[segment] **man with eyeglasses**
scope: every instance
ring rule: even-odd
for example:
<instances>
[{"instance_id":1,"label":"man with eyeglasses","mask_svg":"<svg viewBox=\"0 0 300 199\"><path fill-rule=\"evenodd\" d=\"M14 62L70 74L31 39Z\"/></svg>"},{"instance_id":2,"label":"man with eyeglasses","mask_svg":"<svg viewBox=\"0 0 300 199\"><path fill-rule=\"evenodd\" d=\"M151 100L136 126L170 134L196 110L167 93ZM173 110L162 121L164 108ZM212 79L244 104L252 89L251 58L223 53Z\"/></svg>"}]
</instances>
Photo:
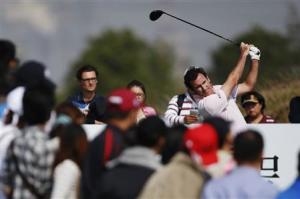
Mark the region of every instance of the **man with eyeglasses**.
<instances>
[{"instance_id":1,"label":"man with eyeglasses","mask_svg":"<svg viewBox=\"0 0 300 199\"><path fill-rule=\"evenodd\" d=\"M90 104L94 102L100 98L105 98L100 96L96 95L96 91L98 80L98 72L95 67L89 65L85 65L81 67L77 70L76 77L79 83L80 87L80 92L76 94L73 96L69 97L68 101L69 101L75 106L86 116L88 115L89 109Z\"/></svg>"},{"instance_id":2,"label":"man with eyeglasses","mask_svg":"<svg viewBox=\"0 0 300 199\"><path fill-rule=\"evenodd\" d=\"M188 125L201 122L205 118L213 116L219 116L227 120L232 121L232 128L233 132L237 132L243 129L246 123L244 118L235 101L237 96L252 90L256 82L258 70L260 55L259 49L250 44L241 43L240 48L240 56L236 65L228 76L225 82L221 85L213 85L204 69L199 67L191 67L186 70L184 76L184 81L187 91L183 94L174 96L170 101L166 112L165 113L165 118L169 125L184 124ZM248 54L250 55L252 62L251 66L245 81L239 84L239 80L243 72Z\"/></svg>"}]
</instances>

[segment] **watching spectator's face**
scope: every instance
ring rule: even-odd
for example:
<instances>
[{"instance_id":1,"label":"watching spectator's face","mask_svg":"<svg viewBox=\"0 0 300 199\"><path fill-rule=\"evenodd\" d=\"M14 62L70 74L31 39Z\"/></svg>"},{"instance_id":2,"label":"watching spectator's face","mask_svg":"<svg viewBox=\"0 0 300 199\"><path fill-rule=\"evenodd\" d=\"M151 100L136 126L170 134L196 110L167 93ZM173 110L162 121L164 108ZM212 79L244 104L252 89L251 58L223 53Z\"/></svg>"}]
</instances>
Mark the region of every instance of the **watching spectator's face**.
<instances>
[{"instance_id":1,"label":"watching spectator's face","mask_svg":"<svg viewBox=\"0 0 300 199\"><path fill-rule=\"evenodd\" d=\"M136 86L134 86L129 89L135 94L138 101L142 103L144 103L145 99L145 95L143 91L140 87Z\"/></svg>"},{"instance_id":2,"label":"watching spectator's face","mask_svg":"<svg viewBox=\"0 0 300 199\"><path fill-rule=\"evenodd\" d=\"M203 74L199 73L197 77L194 81L191 82L191 84L193 88L192 90L194 93L203 97L208 96L214 93L212 84L211 83L209 79L210 78L205 77Z\"/></svg>"},{"instance_id":3,"label":"watching spectator's face","mask_svg":"<svg viewBox=\"0 0 300 199\"><path fill-rule=\"evenodd\" d=\"M249 103L245 103L243 106L244 109L248 117L249 116L254 118L260 115L261 113L261 111L262 105L258 103L250 102Z\"/></svg>"},{"instance_id":4,"label":"watching spectator's face","mask_svg":"<svg viewBox=\"0 0 300 199\"><path fill-rule=\"evenodd\" d=\"M83 72L81 76L80 85L82 90L85 91L90 92L94 92L96 90L97 82L97 77L95 72L93 71L89 71L87 72Z\"/></svg>"}]
</instances>

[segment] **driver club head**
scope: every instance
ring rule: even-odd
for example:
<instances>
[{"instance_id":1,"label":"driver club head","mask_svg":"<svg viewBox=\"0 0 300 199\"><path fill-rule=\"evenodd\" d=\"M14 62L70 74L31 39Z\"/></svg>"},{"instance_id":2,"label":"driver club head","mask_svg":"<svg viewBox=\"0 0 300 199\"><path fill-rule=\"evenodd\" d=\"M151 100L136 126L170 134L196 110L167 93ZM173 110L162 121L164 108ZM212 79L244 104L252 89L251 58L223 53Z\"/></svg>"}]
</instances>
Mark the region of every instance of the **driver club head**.
<instances>
[{"instance_id":1,"label":"driver club head","mask_svg":"<svg viewBox=\"0 0 300 199\"><path fill-rule=\"evenodd\" d=\"M149 16L149 17L151 21L155 21L159 18L161 17L161 16L164 12L161 10L155 10L151 12Z\"/></svg>"}]
</instances>

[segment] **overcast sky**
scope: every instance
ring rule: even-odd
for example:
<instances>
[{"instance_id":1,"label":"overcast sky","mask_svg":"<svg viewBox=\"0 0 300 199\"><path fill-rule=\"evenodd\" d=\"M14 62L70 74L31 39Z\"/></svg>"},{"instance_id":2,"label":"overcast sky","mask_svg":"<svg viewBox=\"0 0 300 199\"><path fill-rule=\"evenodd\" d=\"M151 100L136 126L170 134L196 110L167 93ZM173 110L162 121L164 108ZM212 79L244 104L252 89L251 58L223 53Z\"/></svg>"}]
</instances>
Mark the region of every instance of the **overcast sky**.
<instances>
[{"instance_id":1,"label":"overcast sky","mask_svg":"<svg viewBox=\"0 0 300 199\"><path fill-rule=\"evenodd\" d=\"M166 16L162 16L157 22L150 21L148 17L152 10L160 9L187 20L231 39L243 32L248 30L255 25L260 25L270 30L284 33L288 14L288 2L292 2L300 11L300 0L284 0L191 0L185 1L167 0L163 1L155 0L148 1L142 0L121 0L117 1L111 0L104 1L94 0L0 0L0 37L14 40L18 47L18 53L22 60L35 59L42 61L48 66L55 82L62 84L66 70L69 66L86 46L86 42L89 37L109 28L118 28L130 27L141 37L151 40L162 37L173 45L181 58L188 58L191 64L207 67L211 65L209 53L223 43L224 41L205 32L196 29ZM177 72L181 73L186 66L181 66Z\"/></svg>"}]
</instances>

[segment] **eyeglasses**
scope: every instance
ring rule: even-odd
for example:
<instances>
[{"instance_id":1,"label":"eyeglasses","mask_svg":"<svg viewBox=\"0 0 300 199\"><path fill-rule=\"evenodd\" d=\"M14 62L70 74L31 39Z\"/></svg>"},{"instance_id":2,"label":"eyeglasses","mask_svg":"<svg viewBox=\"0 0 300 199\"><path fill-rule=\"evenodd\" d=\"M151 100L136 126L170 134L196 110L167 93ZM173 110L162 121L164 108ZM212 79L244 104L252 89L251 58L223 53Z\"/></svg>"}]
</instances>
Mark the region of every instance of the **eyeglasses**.
<instances>
[{"instance_id":1,"label":"eyeglasses","mask_svg":"<svg viewBox=\"0 0 300 199\"><path fill-rule=\"evenodd\" d=\"M81 81L86 82L97 82L97 78L94 77L94 78L81 79Z\"/></svg>"},{"instance_id":2,"label":"eyeglasses","mask_svg":"<svg viewBox=\"0 0 300 199\"><path fill-rule=\"evenodd\" d=\"M134 94L138 97L144 97L144 94L142 93L136 93Z\"/></svg>"}]
</instances>

